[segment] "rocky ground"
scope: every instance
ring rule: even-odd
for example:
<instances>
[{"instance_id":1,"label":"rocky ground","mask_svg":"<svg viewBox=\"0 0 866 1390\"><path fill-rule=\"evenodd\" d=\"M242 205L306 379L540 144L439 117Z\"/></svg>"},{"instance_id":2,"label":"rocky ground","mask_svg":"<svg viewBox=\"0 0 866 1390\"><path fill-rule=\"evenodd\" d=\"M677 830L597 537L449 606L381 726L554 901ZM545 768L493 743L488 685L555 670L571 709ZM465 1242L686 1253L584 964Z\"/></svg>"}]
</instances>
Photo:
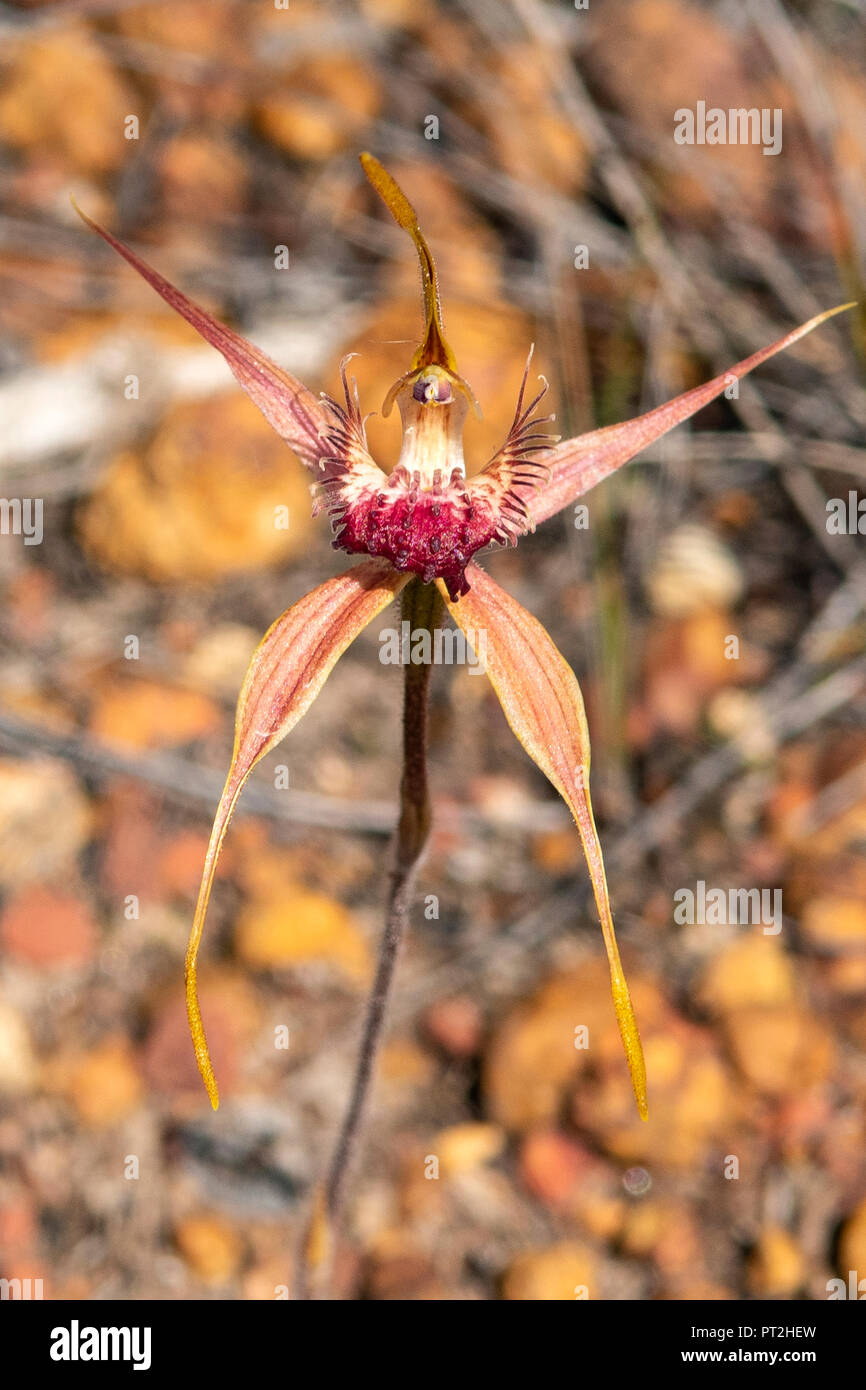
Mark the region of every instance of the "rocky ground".
<instances>
[{"instance_id":1,"label":"rocky ground","mask_svg":"<svg viewBox=\"0 0 866 1390\"><path fill-rule=\"evenodd\" d=\"M76 220L68 194L313 386L335 391L341 354L352 349L364 408L376 411L418 339L417 266L359 176L357 151L374 149L411 195L439 262L448 335L485 411L467 430L467 453L480 467L506 435L530 341L564 434L627 418L707 378L826 306L863 297L866 92L862 24L846 5L706 7L664 0L573 9L530 1L263 5L177 0L173 4L0 5L0 367L0 460L5 498L44 499L43 542L0 536L0 1276L43 1278L46 1297L272 1299L282 1290L344 1104L381 924L399 758L400 672L377 659L389 611L347 652L301 727L253 775L221 862L201 966L201 996L224 1102L211 1112L186 1033L181 965L211 819L230 753L234 700L256 640L282 609L340 568L299 466L234 385L218 359ZM459 667L434 673L430 756L437 818L402 963L367 1141L348 1203L333 1289L351 1299L825 1298L831 1278L866 1277L866 749L862 542L856 525L866 472L863 309L823 328L559 518L485 565L546 626L582 681L592 735L594 793L619 934L646 1049L652 1118L637 1119L610 999L602 947L576 831L509 731L488 682ZM784 111L784 150L675 145L672 112L700 101ZM764 890L770 910L759 922L730 920L729 890ZM371 420L376 456L394 460L396 424ZM687 893L721 896L689 922ZM847 522L829 529L827 502L839 498Z\"/></svg>"}]
</instances>

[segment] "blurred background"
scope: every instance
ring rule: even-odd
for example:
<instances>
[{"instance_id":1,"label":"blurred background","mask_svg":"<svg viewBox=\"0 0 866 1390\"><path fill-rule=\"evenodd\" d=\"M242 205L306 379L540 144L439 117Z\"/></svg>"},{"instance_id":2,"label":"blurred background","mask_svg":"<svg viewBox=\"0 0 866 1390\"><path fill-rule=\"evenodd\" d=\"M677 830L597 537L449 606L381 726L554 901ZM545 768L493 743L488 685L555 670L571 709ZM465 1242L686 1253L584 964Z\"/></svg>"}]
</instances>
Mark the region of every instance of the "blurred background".
<instances>
[{"instance_id":1,"label":"blurred background","mask_svg":"<svg viewBox=\"0 0 866 1390\"><path fill-rule=\"evenodd\" d=\"M335 1276L338 1297L450 1299L633 1299L826 1298L830 1278L866 1277L866 754L863 555L856 504L865 494L866 43L862 2L593 0L586 10L534 0L290 0L36 3L0 4L0 461L4 499L43 499L43 543L0 535L0 1276L42 1278L45 1298L271 1299L286 1283L310 1196L342 1112L382 917L385 852L398 783L400 672L376 659L388 612L346 653L302 727L254 775L226 844L200 968L202 1001L224 1103L211 1113L186 1032L181 965L209 827L230 753L235 696L257 638L287 606L340 568L324 520L310 521L307 476L208 349L73 214L68 195L314 388L336 390L340 355L353 349L363 408L376 410L419 339L417 260L362 178L356 155L370 148L405 186L440 263L447 334L485 413L466 428L470 466L481 467L506 435L530 342L564 435L624 419L704 380L829 305L862 302L770 364L535 535L485 563L549 629L583 683L592 734L595 799L619 932L648 1058L651 1122L638 1121L609 998L602 945L576 835L562 806L510 734L489 685L459 668L434 672L431 764L437 815ZM676 144L674 112L697 105L782 110L783 149ZM783 928L675 922L675 893L698 886L782 890ZM394 460L398 425L372 420L376 456Z\"/></svg>"}]
</instances>

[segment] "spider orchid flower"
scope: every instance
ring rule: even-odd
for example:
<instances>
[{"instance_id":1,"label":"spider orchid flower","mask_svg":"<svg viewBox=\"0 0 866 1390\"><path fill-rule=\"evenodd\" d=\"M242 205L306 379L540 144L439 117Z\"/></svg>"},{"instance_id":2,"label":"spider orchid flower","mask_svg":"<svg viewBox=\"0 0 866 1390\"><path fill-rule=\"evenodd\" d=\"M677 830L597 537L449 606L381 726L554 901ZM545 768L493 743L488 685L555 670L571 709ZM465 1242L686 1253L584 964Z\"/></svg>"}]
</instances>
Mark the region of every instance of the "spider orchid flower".
<instances>
[{"instance_id":1,"label":"spider orchid flower","mask_svg":"<svg viewBox=\"0 0 866 1390\"><path fill-rule=\"evenodd\" d=\"M246 780L259 760L286 736L310 707L340 656L354 639L413 580L436 585L452 616L471 643L483 632L487 672L516 737L566 802L577 824L590 875L609 963L613 1000L640 1115L647 1117L646 1078L640 1038L617 946L602 855L589 790L590 746L582 695L573 672L543 627L479 567L474 557L492 545L509 545L566 507L742 377L849 305L820 314L713 379L630 421L562 441L542 428L554 418L536 415L548 382L527 402L528 362L508 437L484 469L467 478L462 439L465 416L478 406L444 335L436 267L412 206L376 158L362 154L363 171L401 228L411 235L421 262L425 331L407 372L390 388L382 413L398 405L404 430L399 461L387 475L368 452L356 385L341 364L344 401L317 396L245 339L200 308L125 245L83 215L85 221L223 356L243 389L312 474L316 508L330 514L335 548L367 558L296 602L270 627L254 654L239 697L231 766L215 817L184 968L188 1017L198 1065L214 1109L219 1099L197 995L197 958L214 872L230 819Z\"/></svg>"}]
</instances>

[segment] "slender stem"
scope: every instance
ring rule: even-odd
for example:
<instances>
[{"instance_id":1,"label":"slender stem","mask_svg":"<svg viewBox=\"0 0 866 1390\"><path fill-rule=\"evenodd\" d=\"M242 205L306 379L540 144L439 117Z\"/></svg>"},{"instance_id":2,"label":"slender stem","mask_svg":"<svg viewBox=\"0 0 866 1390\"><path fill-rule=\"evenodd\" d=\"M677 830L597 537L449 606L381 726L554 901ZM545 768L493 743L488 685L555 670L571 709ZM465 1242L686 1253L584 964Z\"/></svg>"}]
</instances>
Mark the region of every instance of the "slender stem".
<instances>
[{"instance_id":1,"label":"slender stem","mask_svg":"<svg viewBox=\"0 0 866 1390\"><path fill-rule=\"evenodd\" d=\"M428 695L432 667L429 663L409 664L404 665L403 762L400 790L400 812L392 843L392 863L386 919L373 986L369 996L351 1092L313 1220L325 1223L329 1246L337 1230L347 1180L360 1138L384 1031L387 1010L398 955L406 930L417 870L428 837L431 819L426 766ZM432 633L442 620L443 608L437 589L413 579L403 592L402 617L414 635L420 628ZM306 1276L311 1274L309 1251L299 1280L306 1296Z\"/></svg>"}]
</instances>

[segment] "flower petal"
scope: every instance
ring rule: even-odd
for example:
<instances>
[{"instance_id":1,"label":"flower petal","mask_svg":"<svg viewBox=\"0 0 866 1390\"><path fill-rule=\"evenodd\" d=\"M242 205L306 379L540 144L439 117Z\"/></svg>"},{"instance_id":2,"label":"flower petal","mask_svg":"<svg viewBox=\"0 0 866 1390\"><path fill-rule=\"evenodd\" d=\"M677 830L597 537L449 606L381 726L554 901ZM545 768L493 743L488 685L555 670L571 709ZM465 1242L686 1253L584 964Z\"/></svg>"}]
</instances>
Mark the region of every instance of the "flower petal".
<instances>
[{"instance_id":1,"label":"flower petal","mask_svg":"<svg viewBox=\"0 0 866 1390\"><path fill-rule=\"evenodd\" d=\"M420 261L425 311L425 336L413 359L412 370L435 363L456 375L457 367L453 352L444 337L437 272L431 251L421 231L415 210L393 178L372 154L365 152L359 156L362 167L369 181L381 198L400 227L409 233L417 249Z\"/></svg>"},{"instance_id":2,"label":"flower petal","mask_svg":"<svg viewBox=\"0 0 866 1390\"><path fill-rule=\"evenodd\" d=\"M433 365L442 369L463 393L480 417L480 408L471 388L458 372L455 356L444 336L437 271L432 254L419 225L416 211L394 179L372 154L364 151L359 157L365 175L399 226L411 236L419 256L425 315L424 339L414 354L409 371L395 383L386 396L382 409L383 416L387 416L402 389L408 385L419 372Z\"/></svg>"},{"instance_id":3,"label":"flower petal","mask_svg":"<svg viewBox=\"0 0 866 1390\"><path fill-rule=\"evenodd\" d=\"M342 575L325 582L286 611L269 629L254 653L238 702L232 760L213 826L186 957L186 990L188 1018L199 1069L214 1108L218 1107L218 1091L209 1054L197 994L197 956L216 866L228 824L246 779L258 761L284 737L310 707L340 656L369 622L390 603L408 581L409 576L399 575L387 561L371 559Z\"/></svg>"},{"instance_id":4,"label":"flower petal","mask_svg":"<svg viewBox=\"0 0 866 1390\"><path fill-rule=\"evenodd\" d=\"M160 294L163 299L197 330L202 337L222 354L237 380L276 431L308 466L316 465L323 452L320 433L333 425L330 413L312 392L253 345L197 305L124 244L82 212L72 200L83 221L116 251Z\"/></svg>"},{"instance_id":5,"label":"flower petal","mask_svg":"<svg viewBox=\"0 0 866 1390\"><path fill-rule=\"evenodd\" d=\"M600 843L593 816L589 790L590 744L583 702L576 678L543 626L475 564L466 569L471 589L457 601L451 601L441 580L437 582L450 612L485 665L513 732L565 801L576 820L589 870L609 963L614 1004L640 1115L647 1119L646 1074L640 1038L616 942Z\"/></svg>"},{"instance_id":6,"label":"flower petal","mask_svg":"<svg viewBox=\"0 0 866 1390\"><path fill-rule=\"evenodd\" d=\"M550 472L549 480L541 486L524 488L524 499L532 522L536 526L576 500L675 426L688 418L723 392L734 379L740 379L780 351L789 347L832 316L855 305L848 303L833 308L813 318L774 343L736 364L717 377L632 420L606 427L560 443L543 459Z\"/></svg>"}]
</instances>

